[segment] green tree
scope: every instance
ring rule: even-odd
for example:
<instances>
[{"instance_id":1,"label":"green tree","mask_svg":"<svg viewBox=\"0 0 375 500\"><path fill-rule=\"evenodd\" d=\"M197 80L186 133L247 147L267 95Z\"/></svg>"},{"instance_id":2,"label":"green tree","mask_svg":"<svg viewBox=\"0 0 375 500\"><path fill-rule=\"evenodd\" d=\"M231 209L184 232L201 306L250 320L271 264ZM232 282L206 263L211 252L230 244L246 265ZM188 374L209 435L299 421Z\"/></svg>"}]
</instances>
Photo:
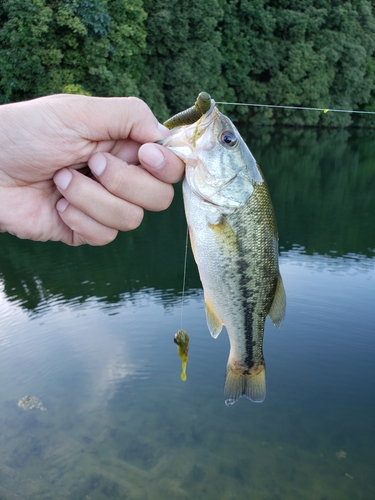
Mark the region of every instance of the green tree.
<instances>
[{"instance_id":1,"label":"green tree","mask_svg":"<svg viewBox=\"0 0 375 500\"><path fill-rule=\"evenodd\" d=\"M374 77L375 21L371 2L364 0L347 1L309 0L227 0L224 4L224 14L221 26L224 40L233 40L232 44L222 47L226 55L223 64L223 72L238 101L282 105L331 108L362 109L371 101L375 85ZM264 123L281 123L291 125L347 126L353 121L349 114L326 114L307 111L274 110L265 108L247 110L242 107L237 113L238 118L245 113L248 120Z\"/></svg>"},{"instance_id":2,"label":"green tree","mask_svg":"<svg viewBox=\"0 0 375 500\"><path fill-rule=\"evenodd\" d=\"M172 114L191 106L194 102L199 92L206 91L212 94L218 100L228 94L225 80L221 75L221 64L222 56L220 52L221 35L217 27L222 15L222 10L217 0L208 0L204 2L200 0L144 0L144 7L148 15L146 23L147 39L147 45L144 55L144 67L142 81L140 88L142 97L146 100L161 119L166 119Z\"/></svg>"},{"instance_id":3,"label":"green tree","mask_svg":"<svg viewBox=\"0 0 375 500\"><path fill-rule=\"evenodd\" d=\"M267 86L272 70L277 64L278 55L274 43L274 37L273 33L276 25L276 21L267 5L267 0L223 0L222 4L224 13L220 26L222 37L221 51L223 60L222 65L222 72L231 92L233 99L224 96L226 101L234 100L243 103L268 103ZM272 111L264 108L250 108L225 106L225 110L230 112L232 116L240 120L251 117L253 121L257 121L257 117L261 117L262 124L272 117Z\"/></svg>"},{"instance_id":4,"label":"green tree","mask_svg":"<svg viewBox=\"0 0 375 500\"><path fill-rule=\"evenodd\" d=\"M115 95L138 94L137 81L139 77L139 60L137 56L145 45L145 32L143 27L145 16L141 0L116 0L109 2L105 0L55 0L49 3L45 0L4 0L0 5L0 102L16 101L58 92L71 91L96 95Z\"/></svg>"},{"instance_id":5,"label":"green tree","mask_svg":"<svg viewBox=\"0 0 375 500\"><path fill-rule=\"evenodd\" d=\"M374 2L367 0L219 0L58 0L3 0L0 4L0 103L21 100L58 92L70 92L105 96L139 95L146 101L161 120L192 105L200 91L205 90L217 101L331 108L375 110L375 27ZM287 110L259 107L225 106L224 110L234 119L253 123L320 126L347 126L353 123L374 126L375 118L354 116L347 114Z\"/></svg>"}]
</instances>

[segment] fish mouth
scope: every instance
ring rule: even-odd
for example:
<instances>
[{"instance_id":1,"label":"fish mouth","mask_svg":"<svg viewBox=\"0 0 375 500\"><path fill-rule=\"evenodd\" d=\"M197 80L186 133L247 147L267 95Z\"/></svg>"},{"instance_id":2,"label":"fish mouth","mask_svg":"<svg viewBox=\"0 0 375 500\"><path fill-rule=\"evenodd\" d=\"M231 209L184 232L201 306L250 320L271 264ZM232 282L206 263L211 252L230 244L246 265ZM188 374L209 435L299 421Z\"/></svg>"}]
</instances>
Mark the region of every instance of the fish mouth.
<instances>
[{"instance_id":1,"label":"fish mouth","mask_svg":"<svg viewBox=\"0 0 375 500\"><path fill-rule=\"evenodd\" d=\"M155 142L165 147L166 147L173 152L186 163L187 159L191 159L194 154L194 151L197 147L198 142L205 134L216 118L215 110L217 109L213 100L212 101L211 106L207 113L201 116L197 121L192 124L186 125L178 125L172 130L172 134L164 139Z\"/></svg>"}]
</instances>

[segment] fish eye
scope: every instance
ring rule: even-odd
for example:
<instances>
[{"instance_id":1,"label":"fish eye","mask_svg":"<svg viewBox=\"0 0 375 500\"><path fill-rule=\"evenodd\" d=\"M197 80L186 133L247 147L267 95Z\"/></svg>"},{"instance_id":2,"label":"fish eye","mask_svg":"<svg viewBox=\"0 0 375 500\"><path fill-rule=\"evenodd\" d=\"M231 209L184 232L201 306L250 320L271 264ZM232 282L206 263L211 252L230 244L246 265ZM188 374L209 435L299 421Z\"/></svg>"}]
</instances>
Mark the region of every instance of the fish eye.
<instances>
[{"instance_id":1,"label":"fish eye","mask_svg":"<svg viewBox=\"0 0 375 500\"><path fill-rule=\"evenodd\" d=\"M222 131L220 138L220 142L225 146L230 147L234 147L237 143L238 142L236 137L234 133L231 131L224 131L223 133Z\"/></svg>"}]
</instances>

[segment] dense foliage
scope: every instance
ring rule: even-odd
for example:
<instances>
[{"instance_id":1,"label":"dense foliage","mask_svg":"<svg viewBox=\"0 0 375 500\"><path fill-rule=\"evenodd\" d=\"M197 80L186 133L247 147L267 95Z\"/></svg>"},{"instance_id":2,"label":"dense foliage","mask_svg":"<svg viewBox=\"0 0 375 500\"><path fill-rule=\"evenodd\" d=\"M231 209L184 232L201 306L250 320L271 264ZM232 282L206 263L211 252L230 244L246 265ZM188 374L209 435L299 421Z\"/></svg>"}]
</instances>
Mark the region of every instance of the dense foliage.
<instances>
[{"instance_id":1,"label":"dense foliage","mask_svg":"<svg viewBox=\"0 0 375 500\"><path fill-rule=\"evenodd\" d=\"M16 101L42 95L60 92L71 92L98 95L120 95L136 93L139 77L140 55L145 46L146 34L144 28L145 13L140 0L38 0L4 0L0 5L0 102Z\"/></svg>"},{"instance_id":2,"label":"dense foliage","mask_svg":"<svg viewBox=\"0 0 375 500\"><path fill-rule=\"evenodd\" d=\"M218 101L332 108L375 110L375 1L364 0L171 0L3 0L0 4L0 102L5 103L57 92L71 92L95 95L137 95L145 99L161 120L191 105L201 90L206 90ZM292 125L349 126L354 118L351 114L285 110L266 108L227 106L226 110L236 119L264 124L282 123ZM364 125L367 120L361 116L355 123ZM367 122L374 124L375 118L369 117Z\"/></svg>"}]
</instances>

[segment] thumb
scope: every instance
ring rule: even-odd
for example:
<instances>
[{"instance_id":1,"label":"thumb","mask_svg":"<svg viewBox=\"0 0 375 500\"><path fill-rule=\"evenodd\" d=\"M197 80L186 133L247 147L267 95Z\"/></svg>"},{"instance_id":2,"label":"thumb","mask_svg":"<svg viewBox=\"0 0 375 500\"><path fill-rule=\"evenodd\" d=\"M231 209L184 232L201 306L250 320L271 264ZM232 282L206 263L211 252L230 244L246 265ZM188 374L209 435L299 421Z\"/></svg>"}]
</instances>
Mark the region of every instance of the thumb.
<instances>
[{"instance_id":1,"label":"thumb","mask_svg":"<svg viewBox=\"0 0 375 500\"><path fill-rule=\"evenodd\" d=\"M57 105L61 105L61 112L68 119L76 121L81 136L92 141L116 140L130 138L138 143L153 142L164 139L170 132L160 124L147 104L139 98L133 97L118 97L106 98L75 95L61 94L49 97L50 101L55 100Z\"/></svg>"}]
</instances>

